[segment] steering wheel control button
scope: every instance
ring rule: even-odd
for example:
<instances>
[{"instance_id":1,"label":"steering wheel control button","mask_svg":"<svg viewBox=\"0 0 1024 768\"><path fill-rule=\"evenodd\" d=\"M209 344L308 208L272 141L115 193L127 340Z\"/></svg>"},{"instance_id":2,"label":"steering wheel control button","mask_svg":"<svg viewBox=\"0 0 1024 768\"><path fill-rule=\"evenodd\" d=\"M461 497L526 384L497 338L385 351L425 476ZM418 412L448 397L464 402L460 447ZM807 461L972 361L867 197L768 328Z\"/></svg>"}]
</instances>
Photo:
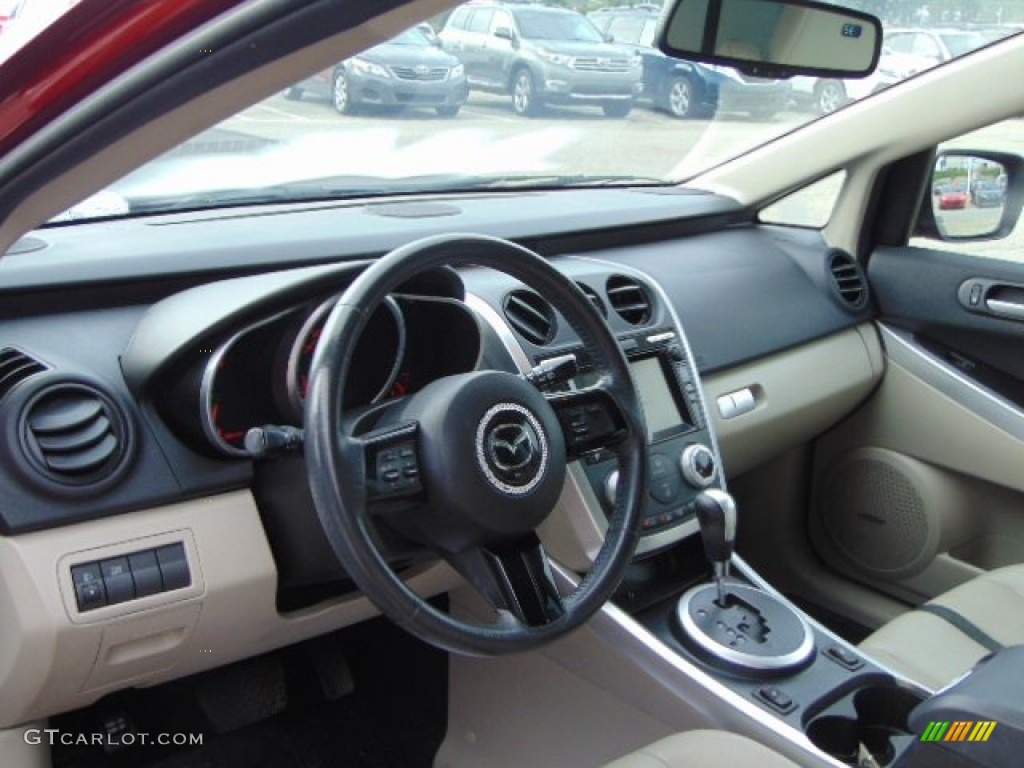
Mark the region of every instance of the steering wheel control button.
<instances>
[{"instance_id":1,"label":"steering wheel control button","mask_svg":"<svg viewBox=\"0 0 1024 768\"><path fill-rule=\"evenodd\" d=\"M100 562L100 567L107 596L107 604L112 605L132 600L136 597L134 582L127 557L119 557Z\"/></svg>"},{"instance_id":2,"label":"steering wheel control button","mask_svg":"<svg viewBox=\"0 0 1024 768\"><path fill-rule=\"evenodd\" d=\"M367 479L369 496L374 499L383 499L413 495L421 491L420 470L414 441L408 432L403 432L389 441L386 437L375 451L372 443L367 458L367 466L371 469Z\"/></svg>"},{"instance_id":3,"label":"steering wheel control button","mask_svg":"<svg viewBox=\"0 0 1024 768\"><path fill-rule=\"evenodd\" d=\"M128 556L128 562L135 585L135 595L137 599L160 593L163 589L162 580L158 562L154 550L143 551Z\"/></svg>"},{"instance_id":4,"label":"steering wheel control button","mask_svg":"<svg viewBox=\"0 0 1024 768\"><path fill-rule=\"evenodd\" d=\"M479 422L476 433L476 450L478 463L490 483L499 490L510 495L523 495L529 493L540 483L548 464L550 450L547 437L541 424L535 415L523 406L513 403L501 403L490 408ZM586 428L585 422L577 424L577 428Z\"/></svg>"},{"instance_id":5,"label":"steering wheel control button","mask_svg":"<svg viewBox=\"0 0 1024 768\"><path fill-rule=\"evenodd\" d=\"M164 592L188 587L191 583L191 576L183 544L177 543L162 547L156 550L156 556L161 574Z\"/></svg>"},{"instance_id":6,"label":"steering wheel control button","mask_svg":"<svg viewBox=\"0 0 1024 768\"><path fill-rule=\"evenodd\" d=\"M714 455L708 447L700 443L689 445L684 449L680 457L680 468L685 479L693 488L706 488L712 485L718 472Z\"/></svg>"},{"instance_id":7,"label":"steering wheel control button","mask_svg":"<svg viewBox=\"0 0 1024 768\"><path fill-rule=\"evenodd\" d=\"M106 593L101 574L99 563L90 563L82 565L73 566L71 570L72 579L75 589L76 601L79 611L84 612L107 605Z\"/></svg>"}]
</instances>

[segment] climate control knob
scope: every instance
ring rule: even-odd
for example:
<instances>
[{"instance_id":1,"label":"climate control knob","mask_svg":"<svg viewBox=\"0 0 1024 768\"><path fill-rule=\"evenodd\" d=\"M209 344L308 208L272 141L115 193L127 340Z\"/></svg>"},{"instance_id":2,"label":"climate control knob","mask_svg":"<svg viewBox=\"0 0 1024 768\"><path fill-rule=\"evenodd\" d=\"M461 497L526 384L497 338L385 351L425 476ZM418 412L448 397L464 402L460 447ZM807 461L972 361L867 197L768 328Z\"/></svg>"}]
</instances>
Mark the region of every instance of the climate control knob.
<instances>
[{"instance_id":1,"label":"climate control knob","mask_svg":"<svg viewBox=\"0 0 1024 768\"><path fill-rule=\"evenodd\" d=\"M619 479L619 470L614 470L606 477L604 485L604 491L606 499L609 505L614 507Z\"/></svg>"},{"instance_id":2,"label":"climate control knob","mask_svg":"<svg viewBox=\"0 0 1024 768\"><path fill-rule=\"evenodd\" d=\"M695 488L705 488L710 486L715 480L717 473L717 465L713 452L705 445L697 443L688 445L682 452L680 456L680 469L686 481Z\"/></svg>"}]
</instances>

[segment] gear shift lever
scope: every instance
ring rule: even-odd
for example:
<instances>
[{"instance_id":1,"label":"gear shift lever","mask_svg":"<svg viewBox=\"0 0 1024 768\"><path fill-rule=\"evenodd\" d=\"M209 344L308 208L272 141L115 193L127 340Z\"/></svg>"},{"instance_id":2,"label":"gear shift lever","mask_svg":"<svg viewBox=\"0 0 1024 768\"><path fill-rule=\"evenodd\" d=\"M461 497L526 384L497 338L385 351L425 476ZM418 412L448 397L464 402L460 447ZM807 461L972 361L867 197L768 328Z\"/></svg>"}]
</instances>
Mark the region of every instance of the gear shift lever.
<instances>
[{"instance_id":1,"label":"gear shift lever","mask_svg":"<svg viewBox=\"0 0 1024 768\"><path fill-rule=\"evenodd\" d=\"M721 607L725 607L725 593L724 580L728 576L729 566L734 547L737 517L735 501L731 495L721 490L709 489L698 494L695 500L696 513L706 555L712 566L718 596L717 602Z\"/></svg>"}]
</instances>

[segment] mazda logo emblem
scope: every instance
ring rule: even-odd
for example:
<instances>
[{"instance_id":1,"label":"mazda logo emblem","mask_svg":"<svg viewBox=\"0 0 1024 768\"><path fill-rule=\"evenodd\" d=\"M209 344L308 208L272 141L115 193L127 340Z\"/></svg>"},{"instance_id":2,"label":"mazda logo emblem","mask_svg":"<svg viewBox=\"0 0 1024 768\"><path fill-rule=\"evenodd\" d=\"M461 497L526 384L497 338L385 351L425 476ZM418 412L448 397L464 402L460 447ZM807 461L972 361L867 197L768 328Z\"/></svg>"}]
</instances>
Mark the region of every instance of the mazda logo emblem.
<instances>
[{"instance_id":1,"label":"mazda logo emblem","mask_svg":"<svg viewBox=\"0 0 1024 768\"><path fill-rule=\"evenodd\" d=\"M514 422L501 424L493 428L490 432L488 438L489 457L495 466L502 470L511 471L523 468L534 458L535 448L535 435L532 428L527 424Z\"/></svg>"},{"instance_id":2,"label":"mazda logo emblem","mask_svg":"<svg viewBox=\"0 0 1024 768\"><path fill-rule=\"evenodd\" d=\"M481 419L476 432L476 454L479 467L492 486L507 494L522 495L530 492L539 484L545 473L549 459L549 444L543 428L536 415L523 406L516 403L501 403L490 408Z\"/></svg>"}]
</instances>

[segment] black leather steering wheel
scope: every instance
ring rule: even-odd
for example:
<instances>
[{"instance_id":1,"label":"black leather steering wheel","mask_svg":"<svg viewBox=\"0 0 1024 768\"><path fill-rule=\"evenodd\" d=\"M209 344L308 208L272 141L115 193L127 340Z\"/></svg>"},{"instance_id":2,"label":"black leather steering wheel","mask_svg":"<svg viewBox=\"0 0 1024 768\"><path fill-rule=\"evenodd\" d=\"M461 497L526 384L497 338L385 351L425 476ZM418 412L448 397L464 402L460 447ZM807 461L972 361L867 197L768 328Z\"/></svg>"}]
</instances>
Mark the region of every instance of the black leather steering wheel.
<instances>
[{"instance_id":1,"label":"black leather steering wheel","mask_svg":"<svg viewBox=\"0 0 1024 768\"><path fill-rule=\"evenodd\" d=\"M539 255L514 243L491 237L454 235L428 238L398 248L366 269L346 290L326 320L312 363L304 416L309 483L323 529L342 566L365 595L389 618L423 640L445 650L472 655L489 655L526 650L558 638L583 623L610 598L631 559L638 540L647 475L644 419L628 364L609 327L580 289ZM550 301L578 333L600 377L595 385L567 392L545 393L523 376L501 371L479 371L445 377L380 410L372 424L355 426L343 413L344 391L354 348L375 307L390 293L419 272L443 266L473 265L492 268L518 279ZM618 456L620 475L615 504L603 544L591 569L568 596L559 593L535 529L554 508L563 487L567 461L601 446ZM477 624L451 617L414 593L388 565L376 541L374 516L396 520L402 532L442 556L498 611L495 623Z\"/></svg>"}]
</instances>

